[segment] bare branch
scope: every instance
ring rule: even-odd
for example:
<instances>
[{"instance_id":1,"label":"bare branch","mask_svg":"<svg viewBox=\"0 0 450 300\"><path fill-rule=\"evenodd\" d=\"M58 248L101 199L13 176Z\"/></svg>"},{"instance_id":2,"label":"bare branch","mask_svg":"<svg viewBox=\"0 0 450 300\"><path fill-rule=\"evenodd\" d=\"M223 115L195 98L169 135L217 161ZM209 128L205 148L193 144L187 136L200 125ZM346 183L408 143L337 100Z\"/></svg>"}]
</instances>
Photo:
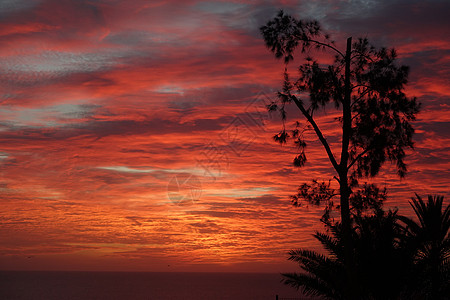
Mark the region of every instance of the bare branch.
<instances>
[{"instance_id":1,"label":"bare branch","mask_svg":"<svg viewBox=\"0 0 450 300\"><path fill-rule=\"evenodd\" d=\"M297 98L297 97L293 95L289 95L290 97L294 102L300 110L307 120L313 127L318 137L325 149L330 161L338 174L339 172L339 166L334 156L328 143L324 137L322 133L317 124L312 117L305 109L301 103Z\"/></svg>"},{"instance_id":2,"label":"bare branch","mask_svg":"<svg viewBox=\"0 0 450 300\"><path fill-rule=\"evenodd\" d=\"M349 170L360 158L370 150L370 148L367 148L363 151L354 159L353 160L349 165L347 168Z\"/></svg>"},{"instance_id":3,"label":"bare branch","mask_svg":"<svg viewBox=\"0 0 450 300\"><path fill-rule=\"evenodd\" d=\"M345 58L345 56L341 51L334 47L326 43L321 42L316 40L309 39L304 41L309 42L315 43L322 46L327 47L333 50L338 53L338 54L344 58Z\"/></svg>"},{"instance_id":4,"label":"bare branch","mask_svg":"<svg viewBox=\"0 0 450 300\"><path fill-rule=\"evenodd\" d=\"M366 87L366 90L361 93L359 97L355 100L353 102L351 105L352 108L353 106L353 105L357 103L366 95L371 91L372 91L374 90L369 87ZM365 85L359 85L354 87L351 89L358 87L363 86Z\"/></svg>"}]
</instances>

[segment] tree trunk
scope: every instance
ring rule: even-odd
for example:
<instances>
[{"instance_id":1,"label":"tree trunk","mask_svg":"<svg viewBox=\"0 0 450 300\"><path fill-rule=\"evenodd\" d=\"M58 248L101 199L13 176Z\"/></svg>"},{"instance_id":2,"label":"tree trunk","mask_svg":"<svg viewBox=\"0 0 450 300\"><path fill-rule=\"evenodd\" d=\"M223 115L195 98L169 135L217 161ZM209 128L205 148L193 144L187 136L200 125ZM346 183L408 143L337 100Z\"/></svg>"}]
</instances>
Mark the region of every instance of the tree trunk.
<instances>
[{"instance_id":1,"label":"tree trunk","mask_svg":"<svg viewBox=\"0 0 450 300\"><path fill-rule=\"evenodd\" d=\"M348 297L352 299L351 295L353 291L351 287L353 269L353 248L351 234L351 225L349 201L350 193L350 189L348 181L348 170L349 148L351 132L351 63L351 49L352 39L350 36L347 40L347 46L345 58L345 74L343 108L343 127L341 160L339 166L340 194L341 217L345 257L345 263L348 269Z\"/></svg>"},{"instance_id":2,"label":"tree trunk","mask_svg":"<svg viewBox=\"0 0 450 300\"><path fill-rule=\"evenodd\" d=\"M343 106L343 122L342 147L341 158L339 166L340 192L341 218L342 226L343 226L344 242L346 249L351 250L351 246L350 229L351 231L349 202L350 190L348 182L348 169L349 149L351 130L351 69L350 71L351 63L351 47L352 39L350 36L347 40L347 46L345 60L345 80ZM351 259L351 253L347 253L348 255L347 259Z\"/></svg>"}]
</instances>

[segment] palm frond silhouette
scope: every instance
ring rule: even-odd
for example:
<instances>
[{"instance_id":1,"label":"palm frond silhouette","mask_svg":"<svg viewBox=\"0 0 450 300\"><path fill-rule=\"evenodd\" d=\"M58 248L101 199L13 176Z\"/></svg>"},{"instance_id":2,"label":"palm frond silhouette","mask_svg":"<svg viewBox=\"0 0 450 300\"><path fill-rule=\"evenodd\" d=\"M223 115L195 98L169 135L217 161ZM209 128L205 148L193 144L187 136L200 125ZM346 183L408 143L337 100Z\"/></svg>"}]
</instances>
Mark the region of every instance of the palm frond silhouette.
<instances>
[{"instance_id":1,"label":"palm frond silhouette","mask_svg":"<svg viewBox=\"0 0 450 300\"><path fill-rule=\"evenodd\" d=\"M450 203L444 208L444 196L429 196L426 203L420 196L416 194L416 198L412 198L410 204L414 211L418 220L403 216L398 217L403 222L403 226L407 236L407 241L411 248L415 249L415 263L422 278L421 284L425 299L450 299L443 295L450 295L450 238L449 234L450 222Z\"/></svg>"},{"instance_id":2,"label":"palm frond silhouette","mask_svg":"<svg viewBox=\"0 0 450 300\"><path fill-rule=\"evenodd\" d=\"M354 248L352 249L353 257L352 264L346 262L345 257L342 228L340 223L330 226L330 234L317 232L314 237L322 244L328 255L305 249L291 250L288 259L299 263L302 273L288 273L282 274L284 283L301 290L306 294L312 296L320 296L326 299L396 299L408 293L408 285L412 262L412 254L401 241L402 229L397 222L397 212L378 210L373 216L358 216L353 218L352 235ZM352 270L348 270L348 265L352 265Z\"/></svg>"}]
</instances>

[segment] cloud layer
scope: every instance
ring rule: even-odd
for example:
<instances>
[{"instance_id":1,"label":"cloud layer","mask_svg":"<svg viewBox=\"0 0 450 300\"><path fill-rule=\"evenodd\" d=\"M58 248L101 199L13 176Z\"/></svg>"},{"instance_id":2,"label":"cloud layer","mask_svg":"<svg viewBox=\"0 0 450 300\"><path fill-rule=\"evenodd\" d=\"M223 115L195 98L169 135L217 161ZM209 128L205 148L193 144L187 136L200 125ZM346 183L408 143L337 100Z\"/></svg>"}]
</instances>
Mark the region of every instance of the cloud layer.
<instances>
[{"instance_id":1,"label":"cloud layer","mask_svg":"<svg viewBox=\"0 0 450 300\"><path fill-rule=\"evenodd\" d=\"M280 129L279 117L266 112L265 107L281 84L283 67L266 49L257 29L282 8L298 17L319 19L339 43L348 35L369 37L378 46L397 47L401 62L412 66L408 94L419 97L423 109L416 124L416 149L408 155L409 177L399 180L388 164L376 182L387 186L390 195L389 206L409 211L407 200L414 194L439 193L449 197L449 185L450 63L449 21L445 14L450 7L446 1L201 1L36 0L32 1L3 1L0 8L0 175L1 206L0 211L0 269L76 269L178 271L182 270L283 271L295 267L285 261L287 250L297 247L317 247L311 235L320 225L321 208L307 206L297 209L290 206L289 198L299 184L312 178L329 179L330 168L320 146L313 140L308 148L309 161L304 169L296 169L291 164L296 149L276 145L270 138ZM336 138L337 128L331 115L323 115L319 121L331 141Z\"/></svg>"}]
</instances>

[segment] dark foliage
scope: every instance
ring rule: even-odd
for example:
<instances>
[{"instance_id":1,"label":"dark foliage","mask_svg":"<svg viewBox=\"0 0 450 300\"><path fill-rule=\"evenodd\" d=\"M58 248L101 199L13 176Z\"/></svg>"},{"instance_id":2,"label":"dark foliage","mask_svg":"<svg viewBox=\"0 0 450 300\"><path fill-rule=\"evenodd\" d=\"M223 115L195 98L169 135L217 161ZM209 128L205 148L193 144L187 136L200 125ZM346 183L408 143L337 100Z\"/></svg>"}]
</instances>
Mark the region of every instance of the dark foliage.
<instances>
[{"instance_id":1,"label":"dark foliage","mask_svg":"<svg viewBox=\"0 0 450 300\"><path fill-rule=\"evenodd\" d=\"M448 299L450 274L449 270L450 244L448 234L450 223L450 207L443 208L443 197L429 197L427 204L418 196L411 204L419 221L398 215L396 211L383 212L382 206L386 198L386 189L381 189L372 184L359 184L362 179L376 176L387 161L394 165L399 176L404 177L407 171L405 160L406 151L414 146L412 138L414 130L411 125L420 109L420 105L415 98L406 97L404 89L408 81L409 67L397 64L396 49L378 48L372 46L366 38L354 39L348 37L345 50L341 50L322 29L318 22L299 20L281 11L261 29L267 47L273 52L276 58L284 59L285 66L282 90L278 92L278 100L267 106L270 111L279 111L283 122L283 128L273 139L282 144L293 141L298 150L293 162L296 167L303 167L307 162L307 142L304 137L305 130L314 131L336 173L332 175L340 188L333 187L331 180L323 181L313 180L300 186L297 193L291 197L292 205L301 206L303 201L317 205L325 204L325 211L322 219L329 230L329 234L319 233L314 234L329 254L324 255L305 249L291 250L289 259L298 262L303 272L284 274L284 282L311 295L320 295L328 299ZM339 149L333 150L317 122L316 114L318 110L328 111L334 108L338 115L335 122L342 128ZM286 129L287 112L286 107L292 104L297 107L306 122L296 121L292 129ZM287 66L299 53L304 61L298 68L298 74L291 76ZM341 211L341 220L335 223L330 213L335 207ZM333 197L340 195L339 205L334 205ZM313 53L323 53L315 58Z\"/></svg>"},{"instance_id":2,"label":"dark foliage","mask_svg":"<svg viewBox=\"0 0 450 300\"><path fill-rule=\"evenodd\" d=\"M397 53L394 49L376 48L369 44L367 39L361 38L352 43L349 37L347 51L341 51L323 30L318 22L299 20L280 11L277 16L260 29L267 47L279 58L284 58L285 66L283 89L278 94L278 101L271 103L268 107L270 111L279 110L283 121L287 120L286 106L292 103L297 106L306 120L306 125L296 120L294 129L288 131L285 127L273 138L280 143L285 143L292 139L298 148L298 153L293 160L294 166L303 167L307 161L306 147L307 143L303 136L304 130L313 129L323 145L329 159L336 172L335 178L340 186L339 192L335 193L330 184L314 182L300 186L299 192L293 197L293 204L297 205L303 200L315 204L326 203L325 216L329 215L331 195L340 195L344 210L340 213L349 214L350 210L344 209L349 205L350 195L356 193L355 200L351 204L358 205L353 209L360 210L375 203L365 204L360 201L370 201L374 198L362 196L376 190L368 191L366 185L358 192L358 182L361 178L376 176L385 162L390 161L396 166L398 175L402 177L406 175L405 151L413 146L412 136L414 132L411 124L419 110L420 106L415 98L410 98L405 95L404 88L408 81L409 67L396 64ZM314 114L318 109L330 110L330 103L342 114L337 120L342 127L340 158L331 148L315 120ZM286 65L293 60L296 52L303 55L305 62L298 67L298 77L291 79ZM333 63L329 64L312 56L313 50L332 55ZM325 187L331 190L324 191Z\"/></svg>"},{"instance_id":3,"label":"dark foliage","mask_svg":"<svg viewBox=\"0 0 450 300\"><path fill-rule=\"evenodd\" d=\"M331 187L331 181L325 182L318 182L317 180L313 179L311 183L303 183L298 189L297 193L291 196L291 204L299 208L302 204L302 200L314 205L325 205L324 213L322 216L321 221L328 225L335 220L331 217L331 213L335 205L332 197L339 195L339 191ZM387 192L385 188L381 189L373 184L364 183L361 188L352 193L349 198L349 201L351 208L352 217L364 215L369 215L381 209L387 197ZM340 208L338 204L336 208Z\"/></svg>"},{"instance_id":4,"label":"dark foliage","mask_svg":"<svg viewBox=\"0 0 450 300\"><path fill-rule=\"evenodd\" d=\"M450 203L444 209L443 202L444 198L441 196L428 196L428 200L426 203L418 194L410 203L415 212L418 222L410 218L403 216L399 216L407 236L406 242L409 243L409 247L415 249L414 258L422 279L419 283L419 285L424 294L422 299L449 299L443 295L450 295L450 236L449 232L450 224Z\"/></svg>"},{"instance_id":5,"label":"dark foliage","mask_svg":"<svg viewBox=\"0 0 450 300\"><path fill-rule=\"evenodd\" d=\"M284 283L301 290L308 295L321 296L328 299L448 299L449 291L449 216L450 206L442 209L442 197L429 197L428 203L424 203L419 197L413 200L412 204L420 223L418 223L409 218L398 215L397 211L384 211L380 208L371 215L364 215L355 216L353 220L352 233L353 244L352 255L352 272L348 272L341 223L337 222L333 225L329 225L331 234L317 233L313 236L322 244L328 255L304 249L294 250L289 251L289 260L299 263L302 273L290 273L282 274Z\"/></svg>"}]
</instances>

